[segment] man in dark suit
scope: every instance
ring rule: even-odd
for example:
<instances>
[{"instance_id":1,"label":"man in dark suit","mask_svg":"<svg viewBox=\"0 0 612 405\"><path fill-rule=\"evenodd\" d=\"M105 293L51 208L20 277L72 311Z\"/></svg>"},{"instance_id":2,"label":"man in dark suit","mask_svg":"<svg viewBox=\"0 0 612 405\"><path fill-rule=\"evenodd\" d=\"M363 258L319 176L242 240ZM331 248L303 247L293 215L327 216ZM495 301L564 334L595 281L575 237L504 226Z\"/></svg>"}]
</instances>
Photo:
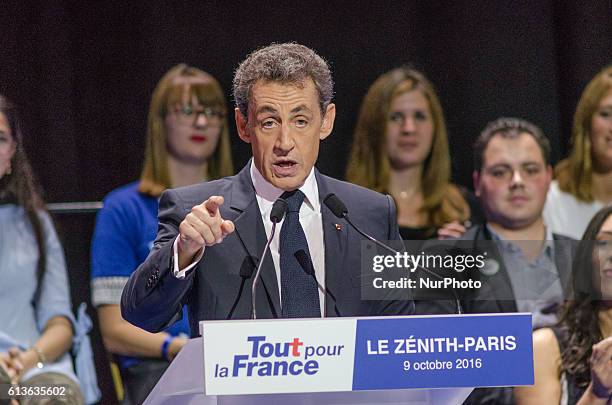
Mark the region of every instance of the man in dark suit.
<instances>
[{"instance_id":1,"label":"man in dark suit","mask_svg":"<svg viewBox=\"0 0 612 405\"><path fill-rule=\"evenodd\" d=\"M485 265L478 274L466 275L478 278L483 287L467 291L460 291L464 311L470 313L497 312L532 312L534 328L550 326L557 322L556 309L566 296L569 284L574 246L571 238L552 233L545 225L542 212L552 177L552 170L549 159L550 151L549 142L538 127L524 120L516 118L501 118L489 123L477 140L474 147L474 187L485 213L487 223L469 228L456 242L456 246L474 255L486 252ZM422 313L453 312L455 303L424 301L417 304L417 312Z\"/></svg>"},{"instance_id":2,"label":"man in dark suit","mask_svg":"<svg viewBox=\"0 0 612 405\"><path fill-rule=\"evenodd\" d=\"M480 290L467 304L469 312L532 312L534 329L557 323L556 309L566 296L571 270L573 246L572 239L552 232L545 224L542 213L552 176L549 142L540 129L528 121L516 118L500 118L488 124L475 143L474 152L475 169L474 178L475 191L481 202L488 222L468 230L462 239L474 241L476 245L490 241L487 245L495 247L481 275L481 279L486 288Z\"/></svg>"},{"instance_id":3,"label":"man in dark suit","mask_svg":"<svg viewBox=\"0 0 612 405\"><path fill-rule=\"evenodd\" d=\"M484 210L487 222L468 229L457 242L457 246L470 250L471 254L487 252L485 265L477 276L483 287L469 291L461 291L463 310L468 313L515 312L531 312L534 329L557 324L557 308L567 296L571 276L574 242L571 238L552 233L545 223L542 214L552 176L549 142L538 127L524 120L516 118L501 118L489 123L479 136L474 147L474 188ZM511 387L499 388L476 389L464 404L514 404ZM417 302L417 312L432 313L454 312L454 303L442 301Z\"/></svg>"},{"instance_id":4,"label":"man in dark suit","mask_svg":"<svg viewBox=\"0 0 612 405\"><path fill-rule=\"evenodd\" d=\"M151 254L131 277L123 292L121 306L123 317L135 325L152 332L159 331L180 316L182 304L188 304L192 335L197 335L199 320L249 318L251 314L251 284L266 241L271 232L270 212L274 201L281 196L288 201L288 212L277 230L264 260L260 283L256 291L256 309L259 318L412 314L414 304L409 300L365 301L361 299L360 262L361 237L343 220L336 218L322 201L331 192L345 202L355 222L374 237L381 240L399 240L395 207L391 198L320 174L314 167L318 154L319 142L331 134L336 111L332 102L333 86L330 71L325 61L310 49L298 44L274 44L254 52L241 63L234 78L235 118L240 139L251 144L253 157L240 173L231 177L165 192L160 199L158 234Z\"/></svg>"}]
</instances>

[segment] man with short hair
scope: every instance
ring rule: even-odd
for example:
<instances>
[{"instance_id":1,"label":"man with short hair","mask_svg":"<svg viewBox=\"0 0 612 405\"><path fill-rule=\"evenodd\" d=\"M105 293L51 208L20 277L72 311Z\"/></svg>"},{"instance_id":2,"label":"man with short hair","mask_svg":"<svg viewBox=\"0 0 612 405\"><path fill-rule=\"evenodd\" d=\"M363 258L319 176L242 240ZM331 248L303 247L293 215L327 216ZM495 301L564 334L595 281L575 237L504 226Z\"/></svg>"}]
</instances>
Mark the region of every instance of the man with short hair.
<instances>
[{"instance_id":1,"label":"man with short hair","mask_svg":"<svg viewBox=\"0 0 612 405\"><path fill-rule=\"evenodd\" d=\"M473 313L490 312L532 312L534 329L557 323L556 310L564 298L571 271L572 246L570 238L552 233L545 225L542 213L552 176L552 170L549 159L550 147L548 140L537 126L525 120L517 118L500 118L489 123L474 143L474 168L473 177L475 194L479 198L487 223L471 227L458 239L457 246L474 255L487 251L487 259L479 274L461 274L457 276L479 279L484 287L470 291L457 291L463 298L462 303L465 311ZM444 313L455 311L454 305L443 301L423 301L417 303L417 313Z\"/></svg>"},{"instance_id":2,"label":"man with short hair","mask_svg":"<svg viewBox=\"0 0 612 405\"><path fill-rule=\"evenodd\" d=\"M235 118L239 137L251 145L253 157L237 176L164 192L160 200L158 234L151 254L131 277L122 294L121 310L125 319L146 330L157 331L178 317L183 303L188 303L192 334L197 334L199 320L249 318L251 314L251 286L261 254L272 227L269 217L274 201L281 196L289 203L286 216L279 224L264 262L256 294L256 310L259 318L412 314L413 304L411 300L379 302L361 300L360 255L361 237L343 220L336 218L322 200L332 192L343 201L359 226L376 238L382 240L399 240L395 206L391 198L360 187L324 176L314 169L321 141L331 135L336 112L332 99L333 84L327 63L311 49L295 43L271 45L253 52L237 69L234 80Z\"/></svg>"},{"instance_id":3,"label":"man with short hair","mask_svg":"<svg viewBox=\"0 0 612 405\"><path fill-rule=\"evenodd\" d=\"M551 232L545 225L542 214L552 176L552 170L549 159L550 151L549 142L538 127L527 121L516 118L501 118L489 123L479 136L474 147L474 168L473 177L475 192L485 212L486 223L469 228L458 243L461 247L466 247L466 241L474 241L469 253L477 254L487 251L485 265L477 276L482 283L482 287L471 291L459 291L464 309L466 313L509 312L531 312L533 329L553 325L557 322L557 307L564 299L570 280L573 247L571 239ZM477 389L468 397L467 404L513 404L512 389L506 388ZM455 309L449 304L438 302L417 304L418 312L451 312Z\"/></svg>"},{"instance_id":4,"label":"man with short hair","mask_svg":"<svg viewBox=\"0 0 612 405\"><path fill-rule=\"evenodd\" d=\"M550 151L549 142L538 127L524 120L516 118L501 118L488 124L477 140L474 147L474 170L473 177L475 192L485 212L486 224L473 227L463 235L462 240L485 241L492 241L499 257L489 257L480 278L485 288L477 292L472 303L466 302L468 312L532 312L534 329L557 323L556 308L563 301L571 270L571 239L551 232L544 223L542 212L552 177L552 170L549 159Z\"/></svg>"}]
</instances>

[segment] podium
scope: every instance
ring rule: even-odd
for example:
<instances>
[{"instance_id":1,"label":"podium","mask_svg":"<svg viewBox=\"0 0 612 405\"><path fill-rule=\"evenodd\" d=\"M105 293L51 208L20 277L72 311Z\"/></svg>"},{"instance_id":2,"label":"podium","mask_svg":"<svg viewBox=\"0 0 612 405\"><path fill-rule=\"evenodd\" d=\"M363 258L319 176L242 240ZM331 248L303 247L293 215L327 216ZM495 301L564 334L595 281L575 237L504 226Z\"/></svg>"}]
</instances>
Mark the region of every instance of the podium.
<instances>
[{"instance_id":1,"label":"podium","mask_svg":"<svg viewBox=\"0 0 612 405\"><path fill-rule=\"evenodd\" d=\"M145 405L225 405L280 404L302 405L329 404L462 404L474 387L528 385L533 384L533 362L530 314L496 314L492 315L458 315L390 317L337 318L294 320L203 321L200 326L203 337L192 339L184 346L145 401ZM341 342L342 350L331 350L320 343ZM280 360L290 360L288 369L277 370L268 365L287 362Z\"/></svg>"}]
</instances>

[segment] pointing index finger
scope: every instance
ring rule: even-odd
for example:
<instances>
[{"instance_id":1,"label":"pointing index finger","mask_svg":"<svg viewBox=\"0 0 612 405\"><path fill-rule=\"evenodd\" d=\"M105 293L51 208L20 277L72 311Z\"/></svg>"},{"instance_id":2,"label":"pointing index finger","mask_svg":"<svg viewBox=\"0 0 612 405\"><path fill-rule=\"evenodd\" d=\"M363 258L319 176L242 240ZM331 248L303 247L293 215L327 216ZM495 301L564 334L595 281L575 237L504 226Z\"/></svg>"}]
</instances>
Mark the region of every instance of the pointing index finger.
<instances>
[{"instance_id":1,"label":"pointing index finger","mask_svg":"<svg viewBox=\"0 0 612 405\"><path fill-rule=\"evenodd\" d=\"M204 202L204 207L208 210L211 215L217 215L219 206L223 205L225 199L221 196L211 196L209 199Z\"/></svg>"}]
</instances>

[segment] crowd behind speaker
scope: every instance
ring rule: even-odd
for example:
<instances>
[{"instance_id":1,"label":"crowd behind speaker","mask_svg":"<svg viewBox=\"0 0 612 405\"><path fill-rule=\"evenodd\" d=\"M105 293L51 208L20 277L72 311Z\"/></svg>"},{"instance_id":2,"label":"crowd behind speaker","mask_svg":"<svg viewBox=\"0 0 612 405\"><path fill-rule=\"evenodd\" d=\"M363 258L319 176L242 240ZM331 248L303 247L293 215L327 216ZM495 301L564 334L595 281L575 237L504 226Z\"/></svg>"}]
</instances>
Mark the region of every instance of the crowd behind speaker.
<instances>
[{"instance_id":1,"label":"crowd behind speaker","mask_svg":"<svg viewBox=\"0 0 612 405\"><path fill-rule=\"evenodd\" d=\"M536 365L536 386L475 393L471 403L484 403L483 395L498 403L541 404L567 399L569 404L608 400L612 391L609 359L612 353L609 254L612 178L612 67L606 67L589 82L579 99L573 121L570 155L552 168L547 137L537 126L522 119L504 118L486 124L474 148L474 193L451 183L451 161L458 158L449 151L447 129L439 97L423 72L401 66L382 75L370 87L359 110L346 175L348 181L390 196L398 210L396 219L403 240L414 241L432 238L490 239L512 243L520 240L541 241L537 253L518 243L519 256L501 251L500 261L507 264L544 263L557 271L559 287L543 305L518 300L492 308L490 297L464 297L467 312L528 311L534 313L534 350ZM131 274L147 258L157 232L158 200L163 191L235 175L230 149L229 112L223 89L211 75L182 63L169 70L158 83L150 100L143 169L139 180L108 193L97 216L91 251L91 301L97 309L101 335L112 362L118 364L125 393L123 403L141 403L191 334L186 309L181 320L157 333L147 332L123 320L119 307L121 294ZM25 314L3 310L0 315L0 383L37 384L65 384L74 403L93 403L99 399L91 355L72 344L87 335L72 310L64 255L25 154L22 127L13 104L0 95L0 268L5 280L0 287L1 300L26 309ZM582 240L572 258L558 261L556 241L567 237ZM452 306L416 302L418 313L453 313ZM90 362L89 373L75 375L73 361ZM516 270L502 268L501 274ZM564 295L570 289L572 300ZM488 308L477 305L486 301Z\"/></svg>"}]
</instances>

